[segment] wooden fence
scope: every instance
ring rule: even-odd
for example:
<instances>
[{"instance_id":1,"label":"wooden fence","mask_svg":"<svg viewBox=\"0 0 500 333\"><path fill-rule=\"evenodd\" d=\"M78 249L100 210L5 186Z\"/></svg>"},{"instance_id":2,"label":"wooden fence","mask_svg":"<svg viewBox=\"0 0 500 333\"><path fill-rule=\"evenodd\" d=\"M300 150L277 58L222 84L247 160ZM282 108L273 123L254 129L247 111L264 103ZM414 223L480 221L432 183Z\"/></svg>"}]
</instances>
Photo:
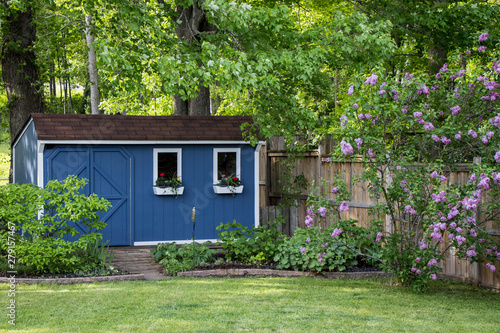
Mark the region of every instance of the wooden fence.
<instances>
[{"instance_id":1,"label":"wooden fence","mask_svg":"<svg viewBox=\"0 0 500 333\"><path fill-rule=\"evenodd\" d=\"M295 158L290 161L292 166L290 178L285 178L284 173L287 168L283 164L288 158L284 139L280 137L273 137L268 141L266 146L262 147L260 157L260 191L261 221L264 222L273 220L280 212L277 205L283 204L287 198L295 203L296 209L285 209L285 217L286 223L281 230L291 237L296 227L305 228L306 201L309 194L315 190L309 185L313 182L320 185L321 179L331 182L334 176L339 174L343 175L345 182L350 185L351 199L348 203L350 211L342 213L342 218L347 219L351 218L357 220L359 225L367 227L371 218L368 212L377 202L370 197L367 183L360 182L353 185L351 181L354 177L363 175L363 166L361 160L355 159L340 163L328 163L327 159L335 144L330 138L320 144L317 149L308 150L299 158ZM443 269L442 276L469 282L495 289L500 290L500 263L496 261L497 272L492 272L483 264L472 264L467 260L456 258L453 248L447 255L445 261L440 265ZM291 195L283 195L283 184L296 178L305 180L309 187ZM449 183L465 183L468 179L468 170L467 165L461 165L458 171L449 175ZM489 233L500 240L500 228L498 224L489 223L486 228ZM321 194L332 201L335 195L331 194L332 185L328 184L326 189L316 189L315 194ZM392 223L387 216L385 222L385 232L392 232ZM316 225L319 221L313 221Z\"/></svg>"}]
</instances>

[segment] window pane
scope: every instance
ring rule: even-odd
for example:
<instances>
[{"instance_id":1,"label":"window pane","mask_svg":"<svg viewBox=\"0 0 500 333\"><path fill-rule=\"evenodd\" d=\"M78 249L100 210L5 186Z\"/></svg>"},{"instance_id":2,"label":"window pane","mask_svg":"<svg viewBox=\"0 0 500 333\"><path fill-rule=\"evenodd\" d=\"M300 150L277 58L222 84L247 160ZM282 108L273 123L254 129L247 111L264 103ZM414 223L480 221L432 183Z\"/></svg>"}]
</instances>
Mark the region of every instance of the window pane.
<instances>
[{"instance_id":1,"label":"window pane","mask_svg":"<svg viewBox=\"0 0 500 333\"><path fill-rule=\"evenodd\" d=\"M219 180L225 177L232 176L236 176L236 152L220 152L217 154L218 170L218 180Z\"/></svg>"},{"instance_id":2,"label":"window pane","mask_svg":"<svg viewBox=\"0 0 500 333\"><path fill-rule=\"evenodd\" d=\"M158 173L157 178L162 173L168 178L173 178L175 174L176 176L177 174L177 153L158 153Z\"/></svg>"}]
</instances>

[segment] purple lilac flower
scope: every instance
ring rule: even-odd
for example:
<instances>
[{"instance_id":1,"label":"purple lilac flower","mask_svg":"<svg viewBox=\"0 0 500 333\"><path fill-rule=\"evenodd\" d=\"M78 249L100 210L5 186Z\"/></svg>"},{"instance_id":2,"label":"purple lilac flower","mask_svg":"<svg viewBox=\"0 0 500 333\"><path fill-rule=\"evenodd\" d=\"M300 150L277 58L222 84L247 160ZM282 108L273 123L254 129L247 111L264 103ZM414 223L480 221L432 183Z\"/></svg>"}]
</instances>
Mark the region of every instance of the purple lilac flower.
<instances>
[{"instance_id":1,"label":"purple lilac flower","mask_svg":"<svg viewBox=\"0 0 500 333\"><path fill-rule=\"evenodd\" d=\"M404 108L400 111L404 114L407 114L408 110L405 108Z\"/></svg>"},{"instance_id":2,"label":"purple lilac flower","mask_svg":"<svg viewBox=\"0 0 500 333\"><path fill-rule=\"evenodd\" d=\"M318 260L321 264L324 260L323 258L319 258Z\"/></svg>"},{"instance_id":3,"label":"purple lilac flower","mask_svg":"<svg viewBox=\"0 0 500 333\"><path fill-rule=\"evenodd\" d=\"M303 253L305 253L306 249L305 247L300 247L300 251Z\"/></svg>"},{"instance_id":4,"label":"purple lilac flower","mask_svg":"<svg viewBox=\"0 0 500 333\"><path fill-rule=\"evenodd\" d=\"M498 163L500 163L500 149L499 152L498 150L494 156L495 161Z\"/></svg>"},{"instance_id":5,"label":"purple lilac flower","mask_svg":"<svg viewBox=\"0 0 500 333\"><path fill-rule=\"evenodd\" d=\"M437 135L433 135L432 134L431 139L436 142L440 142L441 141L439 137Z\"/></svg>"},{"instance_id":6,"label":"purple lilac flower","mask_svg":"<svg viewBox=\"0 0 500 333\"><path fill-rule=\"evenodd\" d=\"M381 232L377 232L376 239L377 244L379 242L380 242L383 235L383 233Z\"/></svg>"},{"instance_id":7,"label":"purple lilac flower","mask_svg":"<svg viewBox=\"0 0 500 333\"><path fill-rule=\"evenodd\" d=\"M431 178L438 178L439 176L437 172L438 171L433 171L430 175Z\"/></svg>"},{"instance_id":8,"label":"purple lilac flower","mask_svg":"<svg viewBox=\"0 0 500 333\"><path fill-rule=\"evenodd\" d=\"M481 46L477 48L477 50L478 52L482 52L486 50L488 48L485 46Z\"/></svg>"},{"instance_id":9,"label":"purple lilac flower","mask_svg":"<svg viewBox=\"0 0 500 333\"><path fill-rule=\"evenodd\" d=\"M486 190L488 190L490 187L488 183L489 183L490 179L487 177L482 179L481 179L477 186L478 188L482 188Z\"/></svg>"},{"instance_id":10,"label":"purple lilac flower","mask_svg":"<svg viewBox=\"0 0 500 333\"><path fill-rule=\"evenodd\" d=\"M473 257L477 255L475 251L473 250L469 250L466 252L466 256L470 258Z\"/></svg>"},{"instance_id":11,"label":"purple lilac flower","mask_svg":"<svg viewBox=\"0 0 500 333\"><path fill-rule=\"evenodd\" d=\"M460 106L456 105L458 106L451 107L450 110L452 111L452 115L454 115L458 114L461 110Z\"/></svg>"},{"instance_id":12,"label":"purple lilac flower","mask_svg":"<svg viewBox=\"0 0 500 333\"><path fill-rule=\"evenodd\" d=\"M314 204L313 206L309 207L306 211L307 214L311 216L315 216L314 208Z\"/></svg>"},{"instance_id":13,"label":"purple lilac flower","mask_svg":"<svg viewBox=\"0 0 500 333\"><path fill-rule=\"evenodd\" d=\"M341 126L344 126L342 127L346 126L347 120L348 120L347 116L343 115L340 117L341 122Z\"/></svg>"},{"instance_id":14,"label":"purple lilac flower","mask_svg":"<svg viewBox=\"0 0 500 333\"><path fill-rule=\"evenodd\" d=\"M371 158L375 157L376 154L374 153L372 148L370 148L369 147L368 152L369 157L373 157Z\"/></svg>"},{"instance_id":15,"label":"purple lilac flower","mask_svg":"<svg viewBox=\"0 0 500 333\"><path fill-rule=\"evenodd\" d=\"M419 258L418 256L415 260L415 262L420 262L421 260L420 256Z\"/></svg>"},{"instance_id":16,"label":"purple lilac flower","mask_svg":"<svg viewBox=\"0 0 500 333\"><path fill-rule=\"evenodd\" d=\"M455 139L460 140L461 138L461 131L455 135Z\"/></svg>"},{"instance_id":17,"label":"purple lilac flower","mask_svg":"<svg viewBox=\"0 0 500 333\"><path fill-rule=\"evenodd\" d=\"M500 74L500 60L498 61L494 61L493 63L492 70L495 71L495 72Z\"/></svg>"},{"instance_id":18,"label":"purple lilac flower","mask_svg":"<svg viewBox=\"0 0 500 333\"><path fill-rule=\"evenodd\" d=\"M311 217L312 216L307 215L305 219L305 225L309 228L311 228L313 220Z\"/></svg>"},{"instance_id":19,"label":"purple lilac flower","mask_svg":"<svg viewBox=\"0 0 500 333\"><path fill-rule=\"evenodd\" d=\"M441 141L443 144L447 144L451 143L451 140L444 136L441 137Z\"/></svg>"},{"instance_id":20,"label":"purple lilac flower","mask_svg":"<svg viewBox=\"0 0 500 333\"><path fill-rule=\"evenodd\" d=\"M471 229L470 231L470 235L475 238L477 237L477 233L475 229Z\"/></svg>"},{"instance_id":21,"label":"purple lilac flower","mask_svg":"<svg viewBox=\"0 0 500 333\"><path fill-rule=\"evenodd\" d=\"M344 155L353 154L353 149L351 145L347 142L344 140L342 140L340 144L341 146L341 150Z\"/></svg>"},{"instance_id":22,"label":"purple lilac flower","mask_svg":"<svg viewBox=\"0 0 500 333\"><path fill-rule=\"evenodd\" d=\"M462 205L465 210L467 210L476 211L477 205L478 204L480 200L476 198L472 198L466 197L462 200Z\"/></svg>"},{"instance_id":23,"label":"purple lilac flower","mask_svg":"<svg viewBox=\"0 0 500 333\"><path fill-rule=\"evenodd\" d=\"M321 207L319 208L318 208L317 212L319 213L321 217L325 217L325 216L327 209L325 207Z\"/></svg>"},{"instance_id":24,"label":"purple lilac flower","mask_svg":"<svg viewBox=\"0 0 500 333\"><path fill-rule=\"evenodd\" d=\"M440 79L442 74L440 73L438 73L435 75L436 79Z\"/></svg>"},{"instance_id":25,"label":"purple lilac flower","mask_svg":"<svg viewBox=\"0 0 500 333\"><path fill-rule=\"evenodd\" d=\"M458 77L462 77L466 72L466 71L467 70L464 69L460 70L457 74ZM457 88L459 88L454 91L459 92L457 91L461 88L457 87Z\"/></svg>"},{"instance_id":26,"label":"purple lilac flower","mask_svg":"<svg viewBox=\"0 0 500 333\"><path fill-rule=\"evenodd\" d=\"M374 74L371 74L364 83L366 86L366 84L370 84L375 85L378 79L378 76Z\"/></svg>"},{"instance_id":27,"label":"purple lilac flower","mask_svg":"<svg viewBox=\"0 0 500 333\"><path fill-rule=\"evenodd\" d=\"M448 70L447 63L445 63L440 70L440 72L444 73Z\"/></svg>"},{"instance_id":28,"label":"purple lilac flower","mask_svg":"<svg viewBox=\"0 0 500 333\"><path fill-rule=\"evenodd\" d=\"M486 41L488 39L489 35L488 33L485 33L481 34L478 38L479 41Z\"/></svg>"},{"instance_id":29,"label":"purple lilac flower","mask_svg":"<svg viewBox=\"0 0 500 333\"><path fill-rule=\"evenodd\" d=\"M414 215L412 214L416 214L416 211L410 206L412 205L408 205L406 206L405 207L405 212Z\"/></svg>"},{"instance_id":30,"label":"purple lilac flower","mask_svg":"<svg viewBox=\"0 0 500 333\"><path fill-rule=\"evenodd\" d=\"M497 88L500 85L494 81L485 81L484 84L485 88L489 90L493 90Z\"/></svg>"},{"instance_id":31,"label":"purple lilac flower","mask_svg":"<svg viewBox=\"0 0 500 333\"><path fill-rule=\"evenodd\" d=\"M342 228L335 228L332 234L331 235L332 239L333 238L340 235L342 232L343 231Z\"/></svg>"},{"instance_id":32,"label":"purple lilac flower","mask_svg":"<svg viewBox=\"0 0 500 333\"><path fill-rule=\"evenodd\" d=\"M355 104L354 102L353 107L355 109L359 108L359 106L356 102Z\"/></svg>"},{"instance_id":33,"label":"purple lilac flower","mask_svg":"<svg viewBox=\"0 0 500 333\"><path fill-rule=\"evenodd\" d=\"M309 236L306 240L306 243L309 244L310 242L310 238Z\"/></svg>"},{"instance_id":34,"label":"purple lilac flower","mask_svg":"<svg viewBox=\"0 0 500 333\"><path fill-rule=\"evenodd\" d=\"M461 233L463 231L462 228L458 227L455 229L457 233Z\"/></svg>"},{"instance_id":35,"label":"purple lilac flower","mask_svg":"<svg viewBox=\"0 0 500 333\"><path fill-rule=\"evenodd\" d=\"M361 149L361 145L363 142L364 141L360 138L357 138L353 140L357 143L357 146L358 150Z\"/></svg>"},{"instance_id":36,"label":"purple lilac flower","mask_svg":"<svg viewBox=\"0 0 500 333\"><path fill-rule=\"evenodd\" d=\"M477 79L477 81L484 82L485 80L485 78L481 76L478 76Z\"/></svg>"},{"instance_id":37,"label":"purple lilac flower","mask_svg":"<svg viewBox=\"0 0 500 333\"><path fill-rule=\"evenodd\" d=\"M414 118L418 118L422 117L422 112L414 112L413 114Z\"/></svg>"},{"instance_id":38,"label":"purple lilac flower","mask_svg":"<svg viewBox=\"0 0 500 333\"><path fill-rule=\"evenodd\" d=\"M345 202L347 201L342 201L339 207L339 209L341 212L344 211L348 211L349 209L349 207L347 203Z\"/></svg>"},{"instance_id":39,"label":"purple lilac flower","mask_svg":"<svg viewBox=\"0 0 500 333\"><path fill-rule=\"evenodd\" d=\"M337 193L339 190L339 188L338 187L334 187L331 192L333 194Z\"/></svg>"},{"instance_id":40,"label":"purple lilac flower","mask_svg":"<svg viewBox=\"0 0 500 333\"><path fill-rule=\"evenodd\" d=\"M362 120L364 119L364 113L363 115L362 113L357 116L360 120Z\"/></svg>"},{"instance_id":41,"label":"purple lilac flower","mask_svg":"<svg viewBox=\"0 0 500 333\"><path fill-rule=\"evenodd\" d=\"M442 182L446 182L447 180L447 178L446 177L442 175L440 178L440 179Z\"/></svg>"},{"instance_id":42,"label":"purple lilac flower","mask_svg":"<svg viewBox=\"0 0 500 333\"><path fill-rule=\"evenodd\" d=\"M493 272L495 272L496 268L495 266L489 263L487 263L486 266L488 268Z\"/></svg>"},{"instance_id":43,"label":"purple lilac flower","mask_svg":"<svg viewBox=\"0 0 500 333\"><path fill-rule=\"evenodd\" d=\"M380 95L378 96L381 96L385 94L386 92L386 90L380 90L378 94Z\"/></svg>"},{"instance_id":44,"label":"purple lilac flower","mask_svg":"<svg viewBox=\"0 0 500 333\"><path fill-rule=\"evenodd\" d=\"M368 113L363 116L367 119L371 119L372 117L372 115Z\"/></svg>"},{"instance_id":45,"label":"purple lilac flower","mask_svg":"<svg viewBox=\"0 0 500 333\"><path fill-rule=\"evenodd\" d=\"M467 241L466 240L466 238L459 235L456 238L457 241L459 246L461 246L463 242Z\"/></svg>"},{"instance_id":46,"label":"purple lilac flower","mask_svg":"<svg viewBox=\"0 0 500 333\"><path fill-rule=\"evenodd\" d=\"M436 273L435 275L434 273L430 275L432 280L437 280L437 278Z\"/></svg>"},{"instance_id":47,"label":"purple lilac flower","mask_svg":"<svg viewBox=\"0 0 500 333\"><path fill-rule=\"evenodd\" d=\"M423 249L427 248L427 245L424 240L422 240L419 242L420 248L420 250L425 250Z\"/></svg>"},{"instance_id":48,"label":"purple lilac flower","mask_svg":"<svg viewBox=\"0 0 500 333\"><path fill-rule=\"evenodd\" d=\"M494 184L499 185L500 183L500 171L499 173L493 172L492 175L493 180Z\"/></svg>"},{"instance_id":49,"label":"purple lilac flower","mask_svg":"<svg viewBox=\"0 0 500 333\"><path fill-rule=\"evenodd\" d=\"M352 95L352 94L354 91L354 85L351 85L348 90L348 95Z\"/></svg>"},{"instance_id":50,"label":"purple lilac flower","mask_svg":"<svg viewBox=\"0 0 500 333\"><path fill-rule=\"evenodd\" d=\"M436 259L432 259L428 262L427 266L430 266L428 267L435 265L437 265L437 261Z\"/></svg>"},{"instance_id":51,"label":"purple lilac flower","mask_svg":"<svg viewBox=\"0 0 500 333\"><path fill-rule=\"evenodd\" d=\"M469 130L468 131L468 135L472 136L473 138L477 138L477 133L475 132L471 129Z\"/></svg>"}]
</instances>

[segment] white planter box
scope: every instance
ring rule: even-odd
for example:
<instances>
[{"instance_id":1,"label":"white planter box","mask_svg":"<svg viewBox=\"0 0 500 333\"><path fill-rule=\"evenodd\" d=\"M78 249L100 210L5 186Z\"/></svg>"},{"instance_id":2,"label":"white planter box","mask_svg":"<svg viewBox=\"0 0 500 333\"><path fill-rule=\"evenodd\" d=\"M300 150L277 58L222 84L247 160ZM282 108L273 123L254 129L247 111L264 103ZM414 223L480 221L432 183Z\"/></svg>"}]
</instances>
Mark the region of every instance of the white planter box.
<instances>
[{"instance_id":1,"label":"white planter box","mask_svg":"<svg viewBox=\"0 0 500 333\"><path fill-rule=\"evenodd\" d=\"M242 185L235 187L231 186L227 186L213 185L214 193L217 194L235 194L242 193L243 191L244 186Z\"/></svg>"},{"instance_id":2,"label":"white planter box","mask_svg":"<svg viewBox=\"0 0 500 333\"><path fill-rule=\"evenodd\" d=\"M184 190L184 186L177 187L176 193L175 190L173 187L163 187L153 186L153 190L155 195L182 195Z\"/></svg>"}]
</instances>

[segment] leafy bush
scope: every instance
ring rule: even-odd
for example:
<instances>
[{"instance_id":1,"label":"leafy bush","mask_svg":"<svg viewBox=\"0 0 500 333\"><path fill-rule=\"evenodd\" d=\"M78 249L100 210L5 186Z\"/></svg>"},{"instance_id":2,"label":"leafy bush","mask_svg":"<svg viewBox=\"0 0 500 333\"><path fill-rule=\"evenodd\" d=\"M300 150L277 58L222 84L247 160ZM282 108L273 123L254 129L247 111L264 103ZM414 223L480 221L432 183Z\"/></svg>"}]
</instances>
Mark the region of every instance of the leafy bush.
<instances>
[{"instance_id":1,"label":"leafy bush","mask_svg":"<svg viewBox=\"0 0 500 333\"><path fill-rule=\"evenodd\" d=\"M342 242L339 239L332 239L333 227L322 230L319 226L305 229L296 229L294 236L280 246L279 250L275 256L273 261L279 262L277 268L319 272L326 271L343 271L358 264L356 259L357 255Z\"/></svg>"},{"instance_id":2,"label":"leafy bush","mask_svg":"<svg viewBox=\"0 0 500 333\"><path fill-rule=\"evenodd\" d=\"M219 225L216 229L219 233L219 239L218 244L220 244L224 250L226 259L246 263L272 263L274 257L278 250L279 246L283 243L286 238L284 234L278 231L277 228L280 222L271 222L265 226L254 227L250 230L234 220L232 222Z\"/></svg>"},{"instance_id":3,"label":"leafy bush","mask_svg":"<svg viewBox=\"0 0 500 333\"><path fill-rule=\"evenodd\" d=\"M74 176L68 176L64 181L49 181L44 189L31 184L9 184L0 187L0 221L4 221L0 233L0 252L5 256L8 242L14 240L16 257L18 262L33 267L37 273L71 273L81 270L85 265L85 259L78 253L82 249L87 248L88 244L96 242L103 236L95 231L105 228L106 223L99 220L99 213L106 211L111 206L108 201L93 194L88 196L78 193L88 182L84 179L78 179ZM70 235L80 237L73 242L62 238ZM77 230L87 230L82 234Z\"/></svg>"},{"instance_id":4,"label":"leafy bush","mask_svg":"<svg viewBox=\"0 0 500 333\"><path fill-rule=\"evenodd\" d=\"M159 243L156 248L151 250L151 254L153 254L156 261L160 263L164 268L165 274L174 275L178 272L190 270L200 265L210 263L215 261L214 256L217 252L217 250L211 249L208 246L211 242L201 244L193 243L189 243L181 246L174 243Z\"/></svg>"}]
</instances>

